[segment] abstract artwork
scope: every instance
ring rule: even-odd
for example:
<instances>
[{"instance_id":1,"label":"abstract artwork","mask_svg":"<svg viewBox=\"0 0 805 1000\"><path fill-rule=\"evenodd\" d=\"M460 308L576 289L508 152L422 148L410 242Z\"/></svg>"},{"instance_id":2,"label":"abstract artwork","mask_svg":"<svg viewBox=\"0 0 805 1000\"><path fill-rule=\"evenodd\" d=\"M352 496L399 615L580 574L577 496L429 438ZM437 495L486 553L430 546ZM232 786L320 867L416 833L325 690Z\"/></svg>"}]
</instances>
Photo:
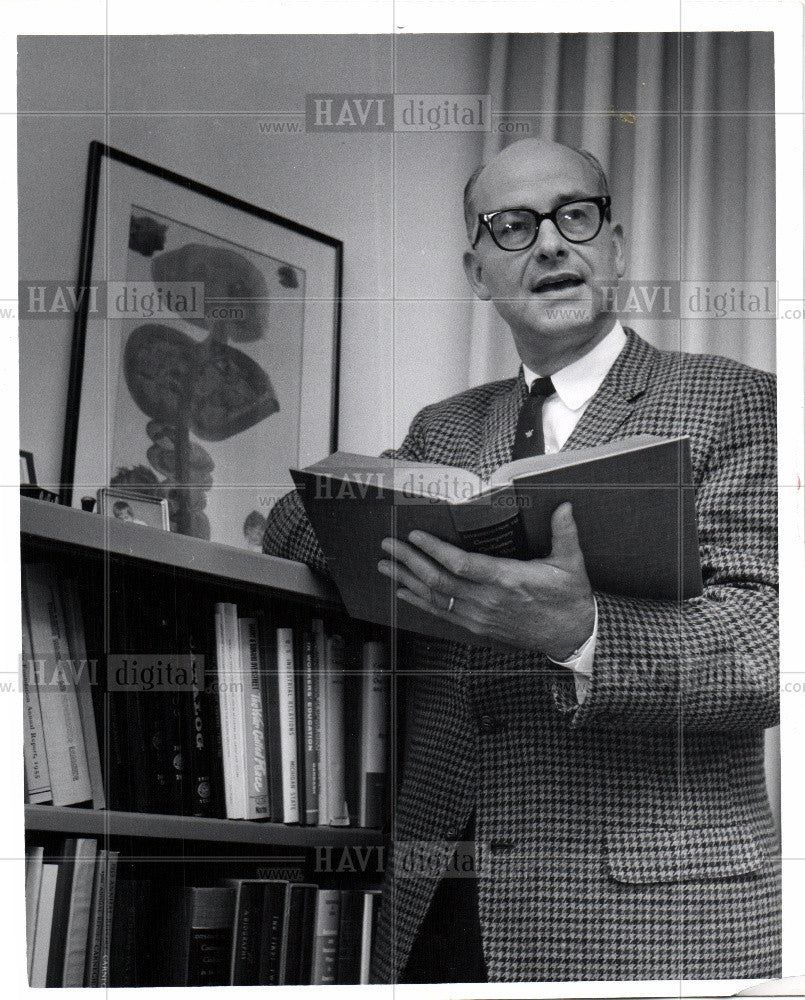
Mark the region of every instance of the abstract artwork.
<instances>
[{"instance_id":1,"label":"abstract artwork","mask_svg":"<svg viewBox=\"0 0 805 1000\"><path fill-rule=\"evenodd\" d=\"M78 299L106 303L105 315L77 314L65 461L72 502L91 485L116 487L167 500L170 531L259 550L266 513L278 495L290 488L289 466L325 455L335 448L338 318L341 247L337 241L95 143L89 171L95 180L93 231L85 232L85 284L104 285L105 294ZM107 420L90 421L99 405Z\"/></svg>"}]
</instances>

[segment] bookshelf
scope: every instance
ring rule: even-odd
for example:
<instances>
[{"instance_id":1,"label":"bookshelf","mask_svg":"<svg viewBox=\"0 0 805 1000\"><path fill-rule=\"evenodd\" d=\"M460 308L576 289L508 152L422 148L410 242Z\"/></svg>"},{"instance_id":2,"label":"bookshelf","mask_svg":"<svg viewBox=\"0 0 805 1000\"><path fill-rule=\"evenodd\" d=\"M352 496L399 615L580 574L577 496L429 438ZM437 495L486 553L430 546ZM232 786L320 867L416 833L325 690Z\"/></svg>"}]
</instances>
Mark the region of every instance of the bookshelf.
<instances>
[{"instance_id":1,"label":"bookshelf","mask_svg":"<svg viewBox=\"0 0 805 1000\"><path fill-rule=\"evenodd\" d=\"M30 845L44 844L44 860L55 857L69 839L96 838L99 853L113 854L125 881L135 891L139 880L156 882L155 899L168 888L176 895L200 882L210 892L226 878L261 879L260 872L293 858L303 867L305 883L315 883L331 909L337 894L362 895L370 913L376 912L376 893L387 837L386 830L364 828L356 825L342 826L222 818L75 805L47 804L25 804L26 836ZM141 587L168 595L178 608L177 596L187 589L212 601L236 601L248 608L263 603L300 628L313 617L323 617L357 647L369 631L347 617L336 590L301 564L125 522L22 496L20 503L20 522L23 562L49 563L92 584L81 600L100 617L110 616L109 594L123 581L129 581L124 602ZM315 866L323 849L332 849L339 858L354 852L364 860L372 850L374 862L353 875L321 871ZM140 959L128 954L125 981L110 978L104 985L181 985L177 982L140 978ZM108 730L100 748L106 785L113 777ZM234 956L238 933L248 933L238 922L236 903L231 948ZM142 916L159 925L160 903ZM115 921L111 919L110 958L115 958ZM367 940L360 940L362 968L365 972ZM49 981L53 967L52 946L47 985L68 985ZM307 898L307 908L323 905ZM319 919L318 911L304 920ZM128 933L134 936L136 919ZM312 968L322 961L314 956Z\"/></svg>"}]
</instances>

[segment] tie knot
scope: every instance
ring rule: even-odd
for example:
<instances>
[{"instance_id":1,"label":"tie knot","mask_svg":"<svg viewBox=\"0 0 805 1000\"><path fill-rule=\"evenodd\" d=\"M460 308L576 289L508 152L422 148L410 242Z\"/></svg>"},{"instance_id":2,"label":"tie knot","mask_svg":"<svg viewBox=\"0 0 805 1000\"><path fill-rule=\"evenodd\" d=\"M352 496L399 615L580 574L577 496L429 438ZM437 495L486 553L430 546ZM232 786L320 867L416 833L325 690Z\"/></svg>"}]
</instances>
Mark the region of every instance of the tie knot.
<instances>
[{"instance_id":1,"label":"tie knot","mask_svg":"<svg viewBox=\"0 0 805 1000\"><path fill-rule=\"evenodd\" d=\"M547 398L555 392L554 386L550 377L542 377L534 380L530 389L530 396L533 398L540 397Z\"/></svg>"}]
</instances>

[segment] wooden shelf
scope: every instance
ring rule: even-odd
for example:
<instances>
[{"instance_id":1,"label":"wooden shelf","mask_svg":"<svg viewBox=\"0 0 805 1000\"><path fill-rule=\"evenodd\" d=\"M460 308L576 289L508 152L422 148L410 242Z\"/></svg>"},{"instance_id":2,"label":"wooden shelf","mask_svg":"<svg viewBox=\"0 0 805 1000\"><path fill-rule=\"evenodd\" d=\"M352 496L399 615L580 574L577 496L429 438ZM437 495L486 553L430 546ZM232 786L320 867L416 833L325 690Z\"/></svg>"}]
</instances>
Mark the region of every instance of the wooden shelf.
<instances>
[{"instance_id":1,"label":"wooden shelf","mask_svg":"<svg viewBox=\"0 0 805 1000\"><path fill-rule=\"evenodd\" d=\"M194 574L280 590L336 605L341 604L336 589L313 573L304 564L139 525L133 525L111 518L44 501L21 497L21 531L23 536L125 557L167 567L175 567Z\"/></svg>"},{"instance_id":2,"label":"wooden shelf","mask_svg":"<svg viewBox=\"0 0 805 1000\"><path fill-rule=\"evenodd\" d=\"M313 847L321 846L346 847L382 846L384 840L380 831L348 827L307 827L272 823L188 817L40 805L27 805L24 810L27 830L96 836L128 836L140 838L223 842L272 846Z\"/></svg>"}]
</instances>

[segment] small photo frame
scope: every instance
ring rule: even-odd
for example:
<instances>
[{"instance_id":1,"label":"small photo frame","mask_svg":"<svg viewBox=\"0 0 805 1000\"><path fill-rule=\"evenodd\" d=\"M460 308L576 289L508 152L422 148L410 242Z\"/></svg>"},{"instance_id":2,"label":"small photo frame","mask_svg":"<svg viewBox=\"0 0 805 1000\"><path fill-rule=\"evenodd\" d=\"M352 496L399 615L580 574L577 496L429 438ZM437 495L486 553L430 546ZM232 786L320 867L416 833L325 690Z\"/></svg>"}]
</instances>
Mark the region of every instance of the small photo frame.
<instances>
[{"instance_id":1,"label":"small photo frame","mask_svg":"<svg viewBox=\"0 0 805 1000\"><path fill-rule=\"evenodd\" d=\"M132 524L143 525L162 530L169 530L169 517L167 500L132 491L113 488L102 488L97 492L98 510L102 515Z\"/></svg>"},{"instance_id":2,"label":"small photo frame","mask_svg":"<svg viewBox=\"0 0 805 1000\"><path fill-rule=\"evenodd\" d=\"M19 450L20 474L20 486L26 486L37 485L34 463L34 458L32 452Z\"/></svg>"}]
</instances>

